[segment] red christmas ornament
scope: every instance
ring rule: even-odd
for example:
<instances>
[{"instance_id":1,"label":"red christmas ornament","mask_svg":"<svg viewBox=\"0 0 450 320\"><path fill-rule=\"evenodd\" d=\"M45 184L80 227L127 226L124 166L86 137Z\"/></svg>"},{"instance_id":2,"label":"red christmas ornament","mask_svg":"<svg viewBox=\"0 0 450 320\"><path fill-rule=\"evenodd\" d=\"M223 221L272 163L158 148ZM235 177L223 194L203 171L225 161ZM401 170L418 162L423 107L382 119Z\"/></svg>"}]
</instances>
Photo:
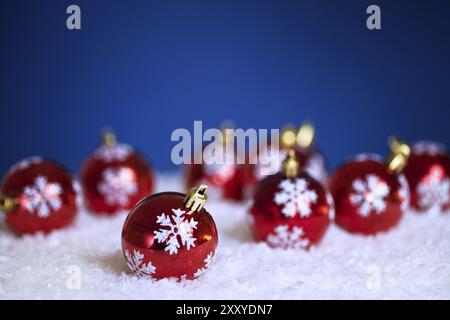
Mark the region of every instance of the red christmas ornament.
<instances>
[{"instance_id":1,"label":"red christmas ornament","mask_svg":"<svg viewBox=\"0 0 450 320\"><path fill-rule=\"evenodd\" d=\"M206 193L207 185L202 185L197 188L193 188L187 196L176 192L165 192L152 195L140 201L127 217L122 230L122 248L125 259L130 269L141 277L157 279L167 278L192 279L196 278L205 272L212 264L218 242L218 237L215 224L211 216L203 207L207 198Z\"/></svg>"},{"instance_id":2,"label":"red christmas ornament","mask_svg":"<svg viewBox=\"0 0 450 320\"><path fill-rule=\"evenodd\" d=\"M391 145L393 153L386 163L378 155L360 155L348 161L337 170L330 179L329 184L330 191L334 199L336 214L335 222L349 232L371 235L388 230L398 224L409 203L409 189L406 179L401 173L409 156L410 150L406 144L394 139Z\"/></svg>"},{"instance_id":3,"label":"red christmas ornament","mask_svg":"<svg viewBox=\"0 0 450 320\"><path fill-rule=\"evenodd\" d=\"M305 172L299 172L299 163L296 159L294 150L290 150L287 157L284 161L282 172L268 177L257 184L252 204L249 214L250 225L257 240L266 242L273 247L307 249L321 240L334 214L334 209L331 196L322 185Z\"/></svg>"},{"instance_id":4,"label":"red christmas ornament","mask_svg":"<svg viewBox=\"0 0 450 320\"><path fill-rule=\"evenodd\" d=\"M233 163L224 163L218 164L212 163L214 159L208 159L208 154L206 154L202 164L197 164L193 163L186 166L185 175L186 187L189 188L194 185L202 183L207 183L210 187L211 192L214 194L218 194L225 199L240 201L247 197L252 183L252 167L246 160L244 164L237 164L235 160ZM228 140L224 132L224 141L218 142L223 144L224 159L237 159L237 152L231 148L227 148Z\"/></svg>"},{"instance_id":5,"label":"red christmas ornament","mask_svg":"<svg viewBox=\"0 0 450 320\"><path fill-rule=\"evenodd\" d=\"M445 147L439 144L431 142L420 142L413 145L411 155L405 168L404 173L409 184L411 192L411 205L416 211L423 212L431 209L442 213L450 210L450 158L446 152Z\"/></svg>"},{"instance_id":6,"label":"red christmas ornament","mask_svg":"<svg viewBox=\"0 0 450 320\"><path fill-rule=\"evenodd\" d=\"M315 130L313 125L309 123L305 123L300 126L298 131L289 126L283 129L280 139L280 143L276 145L271 144L265 149L259 152L259 160L254 169L255 182L257 182L270 175L276 174L281 166L282 160L286 158L288 150L293 149L295 150L297 160L302 164L303 170L316 180L325 185L328 175L326 167L326 162L323 154L314 147ZM268 163L271 164L268 166L263 166Z\"/></svg>"},{"instance_id":7,"label":"red christmas ornament","mask_svg":"<svg viewBox=\"0 0 450 320\"><path fill-rule=\"evenodd\" d=\"M122 210L130 210L138 201L151 193L153 189L153 173L146 159L138 153L129 145L117 143L115 137L112 133L108 132L103 136L103 145L92 154L85 162L81 170L80 177L87 206L93 213L110 215Z\"/></svg>"},{"instance_id":8,"label":"red christmas ornament","mask_svg":"<svg viewBox=\"0 0 450 320\"><path fill-rule=\"evenodd\" d=\"M53 230L64 228L72 223L78 211L77 200L77 194L78 186L66 169L55 163L38 157L33 157L21 161L12 167L4 177L1 188L1 209L6 215L6 222L11 229L19 235L40 232L48 233Z\"/></svg>"}]
</instances>

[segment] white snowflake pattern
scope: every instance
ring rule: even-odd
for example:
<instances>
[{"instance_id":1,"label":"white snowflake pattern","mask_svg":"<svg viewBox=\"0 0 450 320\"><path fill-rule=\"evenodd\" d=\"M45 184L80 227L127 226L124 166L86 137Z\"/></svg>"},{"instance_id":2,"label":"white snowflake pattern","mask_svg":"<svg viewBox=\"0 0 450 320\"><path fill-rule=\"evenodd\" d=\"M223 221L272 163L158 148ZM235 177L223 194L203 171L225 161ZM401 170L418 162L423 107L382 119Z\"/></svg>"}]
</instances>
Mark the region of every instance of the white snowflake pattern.
<instances>
[{"instance_id":1,"label":"white snowflake pattern","mask_svg":"<svg viewBox=\"0 0 450 320\"><path fill-rule=\"evenodd\" d=\"M409 185L405 176L403 174L398 177L400 185L399 193L402 198L401 208L405 211L405 210L409 209L410 203L410 190Z\"/></svg>"},{"instance_id":2,"label":"white snowflake pattern","mask_svg":"<svg viewBox=\"0 0 450 320\"><path fill-rule=\"evenodd\" d=\"M76 195L76 204L78 207L82 206L82 189L80 184L78 180L74 179L72 185Z\"/></svg>"},{"instance_id":3,"label":"white snowflake pattern","mask_svg":"<svg viewBox=\"0 0 450 320\"><path fill-rule=\"evenodd\" d=\"M34 180L34 185L25 187L23 193L23 197L21 200L28 212L32 213L36 211L37 215L41 218L45 218L49 216L52 211L56 211L60 209L62 205L62 201L60 197L62 190L61 185L57 183L49 183L47 178L43 176L37 176Z\"/></svg>"},{"instance_id":4,"label":"white snowflake pattern","mask_svg":"<svg viewBox=\"0 0 450 320\"><path fill-rule=\"evenodd\" d=\"M133 254L132 256L128 250L124 252L127 262L128 267L141 278L152 278L152 276L156 271L156 267L153 266L151 262L145 263L143 263L143 259L145 258L144 254L139 251L135 249L133 250Z\"/></svg>"},{"instance_id":5,"label":"white snowflake pattern","mask_svg":"<svg viewBox=\"0 0 450 320\"><path fill-rule=\"evenodd\" d=\"M428 141L419 141L413 145L413 152L417 154L425 154L434 155L443 154L447 151L446 150L445 146L439 143Z\"/></svg>"},{"instance_id":6,"label":"white snowflake pattern","mask_svg":"<svg viewBox=\"0 0 450 320\"><path fill-rule=\"evenodd\" d=\"M383 180L377 176L373 174L368 174L365 179L357 179L353 181L352 186L355 193L350 194L350 200L352 204L358 206L358 213L363 217L368 217L371 212L374 211L379 214L386 208L386 203L385 199L388 195L390 191L388 184Z\"/></svg>"},{"instance_id":7,"label":"white snowflake pattern","mask_svg":"<svg viewBox=\"0 0 450 320\"><path fill-rule=\"evenodd\" d=\"M333 198L330 192L328 191L326 191L326 200L329 207L330 208L329 213L329 219L332 221L334 221L335 217L335 207Z\"/></svg>"},{"instance_id":8,"label":"white snowflake pattern","mask_svg":"<svg viewBox=\"0 0 450 320\"><path fill-rule=\"evenodd\" d=\"M13 165L9 171L10 172L14 172L18 170L21 170L26 169L31 166L31 165L36 164L43 162L43 161L42 157L38 156L34 156L32 157L26 158Z\"/></svg>"},{"instance_id":9,"label":"white snowflake pattern","mask_svg":"<svg viewBox=\"0 0 450 320\"><path fill-rule=\"evenodd\" d=\"M315 191L308 189L307 183L306 179L298 178L294 180L288 179L283 180L279 185L280 191L276 193L274 200L277 205L283 205L282 213L287 217L294 217L298 210L300 217L308 217L311 213L310 204L317 201L318 197Z\"/></svg>"},{"instance_id":10,"label":"white snowflake pattern","mask_svg":"<svg viewBox=\"0 0 450 320\"><path fill-rule=\"evenodd\" d=\"M96 150L95 155L97 157L107 162L118 161L122 161L126 159L131 153L134 149L132 147L126 144L117 144L113 145L109 145L103 146Z\"/></svg>"},{"instance_id":11,"label":"white snowflake pattern","mask_svg":"<svg viewBox=\"0 0 450 320\"><path fill-rule=\"evenodd\" d=\"M157 217L157 223L161 226L170 228L166 229L161 228L160 230L154 231L155 239L160 243L166 243L165 251L168 251L170 255L177 254L181 246L185 246L188 251L191 247L195 247L195 243L196 239L193 235L193 230L197 228L198 222L192 218L189 220L184 217L186 211L179 209L172 209L174 215L167 215L163 213Z\"/></svg>"},{"instance_id":12,"label":"white snowflake pattern","mask_svg":"<svg viewBox=\"0 0 450 320\"><path fill-rule=\"evenodd\" d=\"M450 200L450 179L446 175L444 169L439 165L435 165L430 168L430 172L425 176L417 186L418 201L420 206L425 209L428 209L434 207L438 208L447 204Z\"/></svg>"},{"instance_id":13,"label":"white snowflake pattern","mask_svg":"<svg viewBox=\"0 0 450 320\"><path fill-rule=\"evenodd\" d=\"M374 161L380 163L384 162L383 161L383 157L377 154L373 153L361 153L363 154L359 154L352 156L348 157L345 162L347 163L352 162L357 162Z\"/></svg>"},{"instance_id":14,"label":"white snowflake pattern","mask_svg":"<svg viewBox=\"0 0 450 320\"><path fill-rule=\"evenodd\" d=\"M215 254L214 256L214 252L210 252L204 260L205 265L204 266L204 267L197 270L194 274L194 278L197 278L204 274L211 266L214 260Z\"/></svg>"},{"instance_id":15,"label":"white snowflake pattern","mask_svg":"<svg viewBox=\"0 0 450 320\"><path fill-rule=\"evenodd\" d=\"M272 247L278 247L286 249L304 249L309 248L310 242L305 236L303 228L295 226L290 230L288 225L280 225L275 228L273 233L268 236L266 240Z\"/></svg>"},{"instance_id":16,"label":"white snowflake pattern","mask_svg":"<svg viewBox=\"0 0 450 320\"><path fill-rule=\"evenodd\" d=\"M108 168L104 170L102 176L102 181L98 185L98 190L105 198L105 202L109 205L113 205L117 204L121 206L126 206L129 202L129 197L137 193L138 189L135 174L133 170L129 168L125 167L121 167L117 168Z\"/></svg>"}]
</instances>

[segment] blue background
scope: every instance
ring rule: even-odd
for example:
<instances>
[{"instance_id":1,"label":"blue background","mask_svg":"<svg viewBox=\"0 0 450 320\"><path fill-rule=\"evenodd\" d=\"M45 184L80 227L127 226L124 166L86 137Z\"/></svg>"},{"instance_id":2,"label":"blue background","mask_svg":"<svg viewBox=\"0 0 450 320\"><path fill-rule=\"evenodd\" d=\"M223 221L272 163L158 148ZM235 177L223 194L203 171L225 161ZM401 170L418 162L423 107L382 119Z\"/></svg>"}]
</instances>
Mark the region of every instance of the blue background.
<instances>
[{"instance_id":1,"label":"blue background","mask_svg":"<svg viewBox=\"0 0 450 320\"><path fill-rule=\"evenodd\" d=\"M17 160L30 155L39 154L58 160L77 173L83 159L97 146L101 128L106 125L112 126L121 140L132 144L146 153L159 171L176 169L170 160L172 130L181 127L192 129L194 120L204 120L204 127L218 127L223 119L232 118L240 128L277 128L288 122L298 123L312 119L317 127L317 141L333 168L349 154L368 151L387 154L386 138L393 133L411 141L422 138L437 140L449 145L450 87L449 1L341 1L331 0L285 1L265 0L177 1L102 1L24 1L1 2L0 99L0 138L2 142L0 168L2 174ZM366 7L374 3L380 5L382 12L382 31L369 31L366 27ZM66 27L66 7L78 3L82 12L82 31L69 31Z\"/></svg>"}]
</instances>

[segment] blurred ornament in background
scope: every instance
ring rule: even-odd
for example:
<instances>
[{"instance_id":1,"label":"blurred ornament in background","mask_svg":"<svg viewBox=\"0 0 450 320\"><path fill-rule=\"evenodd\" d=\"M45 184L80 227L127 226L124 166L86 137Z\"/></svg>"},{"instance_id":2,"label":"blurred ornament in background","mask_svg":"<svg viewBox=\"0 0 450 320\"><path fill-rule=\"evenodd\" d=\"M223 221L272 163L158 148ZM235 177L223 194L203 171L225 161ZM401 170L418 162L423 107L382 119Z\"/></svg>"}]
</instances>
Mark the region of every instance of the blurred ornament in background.
<instances>
[{"instance_id":1,"label":"blurred ornament in background","mask_svg":"<svg viewBox=\"0 0 450 320\"><path fill-rule=\"evenodd\" d=\"M450 210L450 159L444 146L437 143L426 141L421 141L413 145L411 155L405 168L404 173L409 184L411 192L411 204L412 208L419 212L423 212L429 210L442 213Z\"/></svg>"},{"instance_id":2,"label":"blurred ornament in background","mask_svg":"<svg viewBox=\"0 0 450 320\"><path fill-rule=\"evenodd\" d=\"M58 164L38 157L32 157L23 160L14 165L7 173L2 182L0 200L0 208L6 215L6 222L11 229L19 235L40 232L48 233L56 229L60 229L66 227L72 223L78 211L77 198L78 185L67 170Z\"/></svg>"},{"instance_id":3,"label":"blurred ornament in background","mask_svg":"<svg viewBox=\"0 0 450 320\"><path fill-rule=\"evenodd\" d=\"M349 232L371 235L389 230L398 224L403 214L409 205L409 188L406 178L402 173L407 163L411 151L409 146L401 140L392 138L389 143L393 154L384 162L381 156L369 154L361 154L351 159L338 168L330 178L329 187L334 199L336 214L335 222Z\"/></svg>"},{"instance_id":4,"label":"blurred ornament in background","mask_svg":"<svg viewBox=\"0 0 450 320\"><path fill-rule=\"evenodd\" d=\"M123 210L130 210L141 199L151 194L153 189L154 181L153 173L147 160L130 146L126 144L117 143L115 135L108 129L103 134L101 147L96 150L83 164L80 174L80 180L82 187L85 201L87 206L93 213L110 215Z\"/></svg>"},{"instance_id":5,"label":"blurred ornament in background","mask_svg":"<svg viewBox=\"0 0 450 320\"><path fill-rule=\"evenodd\" d=\"M321 240L334 214L334 207L331 195L322 185L301 168L302 163L297 159L295 151L291 148L282 164L281 172L274 175L268 176L259 182L255 190L253 201L249 211L249 223L255 237L258 241L266 241L270 246L288 249L307 249Z\"/></svg>"},{"instance_id":6,"label":"blurred ornament in background","mask_svg":"<svg viewBox=\"0 0 450 320\"><path fill-rule=\"evenodd\" d=\"M258 181L269 175L277 174L282 162L286 158L288 149L294 149L298 160L302 165L302 167L311 177L325 185L328 176L325 159L322 153L315 148L315 129L312 123L304 122L297 131L293 126L289 125L282 129L279 143L277 144L271 142L267 148L258 151L258 160L257 164L254 168L254 172L255 180ZM263 164L270 164L268 167Z\"/></svg>"},{"instance_id":7,"label":"blurred ornament in background","mask_svg":"<svg viewBox=\"0 0 450 320\"><path fill-rule=\"evenodd\" d=\"M197 165L192 158L193 162L185 167L184 178L186 188L202 183L207 183L210 187L210 192L214 195L219 194L219 196L225 199L239 201L243 200L248 196L252 182L251 172L252 165L249 164L248 157L241 164L237 163L238 150L234 142L234 135L229 132L235 127L229 120L222 124L222 140L213 142L217 148L223 150L223 161L215 164L209 152L205 152L205 147L200 150L196 150L197 153L201 153L202 163ZM215 146L208 145L208 149ZM245 150L240 150L246 155Z\"/></svg>"},{"instance_id":8,"label":"blurred ornament in background","mask_svg":"<svg viewBox=\"0 0 450 320\"><path fill-rule=\"evenodd\" d=\"M204 184L196 188L192 188L188 194L173 192L164 192L152 195L140 201L127 217L124 223L122 233L122 248L123 254L129 268L140 277L145 278L160 279L165 278L194 279L205 273L212 264L218 242L218 236L216 226L212 217L204 208L207 198L206 192L208 187Z\"/></svg>"}]
</instances>

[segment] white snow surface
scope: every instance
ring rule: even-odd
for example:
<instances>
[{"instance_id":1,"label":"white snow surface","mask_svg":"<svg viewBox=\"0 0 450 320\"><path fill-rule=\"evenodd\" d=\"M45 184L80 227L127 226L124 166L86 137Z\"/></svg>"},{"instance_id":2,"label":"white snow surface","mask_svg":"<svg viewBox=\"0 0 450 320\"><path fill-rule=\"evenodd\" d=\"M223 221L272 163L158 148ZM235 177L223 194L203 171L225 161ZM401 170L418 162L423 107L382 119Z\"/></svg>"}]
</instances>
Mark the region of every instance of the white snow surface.
<instances>
[{"instance_id":1,"label":"white snow surface","mask_svg":"<svg viewBox=\"0 0 450 320\"><path fill-rule=\"evenodd\" d=\"M201 278L191 281L187 280L179 282L167 279L156 281L138 278L130 272L124 260L121 249L121 231L126 212L113 217L97 217L82 209L73 227L46 235L18 237L12 234L4 224L0 222L0 299L450 299L450 213L441 215L430 213L421 215L409 212L404 217L398 227L387 233L372 237L357 236L347 233L335 225L331 225L320 245L308 251L271 249L264 243L258 243L253 240L246 222L247 204L239 204L210 199L205 207L215 218L219 233L219 245L213 265ZM180 176L172 174L158 175L158 191L182 191Z\"/></svg>"}]
</instances>

